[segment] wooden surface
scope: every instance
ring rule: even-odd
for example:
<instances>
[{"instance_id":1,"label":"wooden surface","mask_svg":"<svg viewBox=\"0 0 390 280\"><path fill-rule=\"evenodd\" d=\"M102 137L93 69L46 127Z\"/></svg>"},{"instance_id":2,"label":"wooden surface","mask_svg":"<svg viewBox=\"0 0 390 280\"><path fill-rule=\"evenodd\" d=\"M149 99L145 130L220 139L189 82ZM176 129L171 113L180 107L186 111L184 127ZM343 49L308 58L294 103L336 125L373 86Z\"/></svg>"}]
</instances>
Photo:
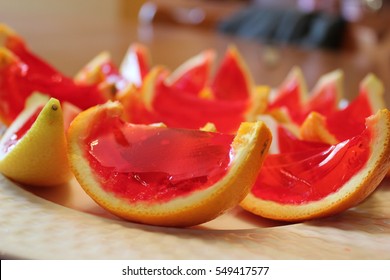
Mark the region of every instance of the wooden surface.
<instances>
[{"instance_id":1,"label":"wooden surface","mask_svg":"<svg viewBox=\"0 0 390 280\"><path fill-rule=\"evenodd\" d=\"M134 42L141 42L150 48L154 64L163 64L173 69L190 57L207 48L215 48L221 56L230 43L236 44L248 65L257 83L278 86L293 66L297 65L301 67L311 88L321 75L338 68L345 72L345 90L348 98L352 98L357 94L358 82L371 71L382 79L386 87L386 100L389 105L390 73L390 41L387 37L378 45L369 45L356 51L329 52L318 50L307 50L286 46L268 46L218 34L211 30L163 25L139 25L134 17L123 17L121 1L79 1L73 0L54 3L46 0L30 1L0 1L0 20L10 26L24 37L31 49L66 74L73 75L92 58L104 49L111 53L115 62L120 63L129 45ZM230 216L224 216L213 224L200 228L180 231L166 230L128 224L107 218L96 221L96 215L101 216L83 204L73 192L62 188L59 192L16 189L14 185L1 177L0 192L0 236L1 252L7 256L41 258L56 258L51 252L42 250L45 239L45 228L27 226L32 220L25 220L23 225L23 209L33 209L37 225L47 222L47 217L53 220L73 218L76 225L91 221L92 229L83 226L84 234L96 229L116 227L124 244L132 244L131 238L145 234L153 240L159 240L162 235L165 241L174 243L183 238L204 249L209 255L198 255L193 258L282 258L383 259L390 259L390 229L389 180L384 181L377 192L361 206L332 218L300 224L284 225L254 219L250 214L243 217L251 223L248 229L232 232L232 224L227 228L223 227ZM145 251L115 251L114 242L110 248L96 248L96 252L100 250L110 255L95 255L91 252L68 251L64 258L101 258L105 256L115 258L154 258ZM30 192L59 204L94 215L79 215L30 196ZM165 251L154 251L154 257L167 258L186 258L186 251L180 256L163 255ZM43 243L32 246L25 235L30 231ZM76 249L81 243L66 238L67 233L62 236ZM28 252L34 255L24 256L22 246L31 246ZM12 207L16 209L12 218L6 217ZM100 244L98 238L96 234L93 241ZM220 254L210 248L219 249ZM69 226L73 221L66 221Z\"/></svg>"},{"instance_id":2,"label":"wooden surface","mask_svg":"<svg viewBox=\"0 0 390 280\"><path fill-rule=\"evenodd\" d=\"M290 259L371 260L390 260L390 182L386 179L374 194L359 206L329 218L293 224L273 222L250 214L240 209L235 209L208 223L195 228L180 229L148 226L119 220L98 207L80 188L75 180L56 189L21 188L0 175L0 258L45 259L180 259L267 259L286 260Z\"/></svg>"}]
</instances>

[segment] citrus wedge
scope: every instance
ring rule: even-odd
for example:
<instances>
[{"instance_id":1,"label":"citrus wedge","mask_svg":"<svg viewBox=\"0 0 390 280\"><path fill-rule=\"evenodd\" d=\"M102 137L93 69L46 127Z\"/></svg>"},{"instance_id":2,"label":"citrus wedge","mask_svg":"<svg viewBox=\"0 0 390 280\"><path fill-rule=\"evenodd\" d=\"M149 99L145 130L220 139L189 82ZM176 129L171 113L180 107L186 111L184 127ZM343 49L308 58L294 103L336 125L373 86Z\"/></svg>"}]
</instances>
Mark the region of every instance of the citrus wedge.
<instances>
[{"instance_id":1,"label":"citrus wedge","mask_svg":"<svg viewBox=\"0 0 390 280\"><path fill-rule=\"evenodd\" d=\"M250 193L240 204L243 208L255 214L271 219L296 222L323 217L338 213L356 205L364 200L377 188L389 169L390 165L390 112L384 109L366 119L366 128L356 136L332 146L312 148L294 152L269 155L266 159L256 182Z\"/></svg>"},{"instance_id":2,"label":"citrus wedge","mask_svg":"<svg viewBox=\"0 0 390 280\"><path fill-rule=\"evenodd\" d=\"M385 102L383 98L384 91L384 87L381 81L373 74L369 74L361 82L358 96L344 108L326 116L326 126L330 133L339 141L343 141L361 132L365 127L365 119L380 110L386 108Z\"/></svg>"},{"instance_id":3,"label":"citrus wedge","mask_svg":"<svg viewBox=\"0 0 390 280\"><path fill-rule=\"evenodd\" d=\"M290 72L285 80L275 92L268 104L268 109L272 115L281 114L277 111L283 110L288 116L288 121L300 125L311 112L315 111L326 116L337 110L343 94L343 82L344 76L342 70L336 70L326 74L321 77L310 93L308 93L306 81L300 67L294 67Z\"/></svg>"},{"instance_id":4,"label":"citrus wedge","mask_svg":"<svg viewBox=\"0 0 390 280\"><path fill-rule=\"evenodd\" d=\"M279 111L283 112L284 118L291 122L296 121L300 118L302 103L306 102L308 93L306 81L303 74L301 69L298 67L293 67L290 71L285 79L279 87L273 91L268 104L268 110L270 115L280 114Z\"/></svg>"},{"instance_id":5,"label":"citrus wedge","mask_svg":"<svg viewBox=\"0 0 390 280\"><path fill-rule=\"evenodd\" d=\"M221 100L245 100L250 98L255 87L253 79L248 67L238 50L233 44L227 50L224 57L219 66L210 86L212 90L214 97Z\"/></svg>"},{"instance_id":6,"label":"citrus wedge","mask_svg":"<svg viewBox=\"0 0 390 280\"><path fill-rule=\"evenodd\" d=\"M135 85L131 83L117 95L117 100L123 105L124 111L124 117L127 121L138 124L150 124L158 122L167 122L166 118L160 116L158 112L153 108L153 104L156 92L161 85L161 81L165 78L169 71L162 67L153 67L150 72L146 75L142 84L139 88Z\"/></svg>"},{"instance_id":7,"label":"citrus wedge","mask_svg":"<svg viewBox=\"0 0 390 280\"><path fill-rule=\"evenodd\" d=\"M358 96L343 108L325 116L316 112L310 113L300 127L300 135L302 139L312 141L318 141L326 143L333 144L346 140L361 132L365 127L365 119L380 110L386 108L385 102L383 97L384 91L384 87L381 81L373 74L369 74L361 82Z\"/></svg>"},{"instance_id":8,"label":"citrus wedge","mask_svg":"<svg viewBox=\"0 0 390 280\"><path fill-rule=\"evenodd\" d=\"M66 141L62 111L59 101L55 99L51 99L47 101L43 98L39 97L31 101L6 131L0 142L0 172L4 175L17 182L33 186L51 186L61 184L67 182L70 178L71 174L68 163L66 151Z\"/></svg>"},{"instance_id":9,"label":"citrus wedge","mask_svg":"<svg viewBox=\"0 0 390 280\"><path fill-rule=\"evenodd\" d=\"M150 70L151 66L151 61L149 51L144 45L137 43L133 43L129 47L125 56L121 63L119 71L122 77L124 77L128 82L133 84L137 87L141 86L145 77Z\"/></svg>"},{"instance_id":10,"label":"citrus wedge","mask_svg":"<svg viewBox=\"0 0 390 280\"><path fill-rule=\"evenodd\" d=\"M243 100L251 98L252 94L255 89L253 79L247 65L236 47L231 44L228 48L213 77L211 74L216 54L214 50L206 50L188 60L175 70L172 74L168 76L165 82L171 89L196 96L206 99L214 99L235 101L236 100Z\"/></svg>"},{"instance_id":11,"label":"citrus wedge","mask_svg":"<svg viewBox=\"0 0 390 280\"><path fill-rule=\"evenodd\" d=\"M218 131L225 133L232 133L236 131L241 123L245 120L247 112L251 110L251 99L245 100L238 100L234 102L227 100L207 99L197 96L189 94L185 94L180 90L166 85L164 81L169 71L163 67L157 66L152 69L145 78L143 85L139 90L133 87L127 94L121 94L120 100L123 105L127 120L134 123L147 124L159 122L163 122L169 127L199 129L209 122L214 123Z\"/></svg>"},{"instance_id":12,"label":"citrus wedge","mask_svg":"<svg viewBox=\"0 0 390 280\"><path fill-rule=\"evenodd\" d=\"M26 99L34 92L38 91L60 100L69 102L82 109L105 102L113 96L112 87L102 87L100 83L96 84L78 84L71 78L66 76L28 49L23 39L5 25L0 25L0 36L2 44L0 48L0 85L2 97L0 103L5 103L0 105L0 115L8 124L23 110ZM3 111L3 107L12 108L7 111Z\"/></svg>"},{"instance_id":13,"label":"citrus wedge","mask_svg":"<svg viewBox=\"0 0 390 280\"><path fill-rule=\"evenodd\" d=\"M176 89L180 91L184 94L190 94L196 96L200 94L203 89L207 87L211 76L211 72L215 57L215 51L211 50L206 50L191 58L182 64L173 72L166 78L165 82L168 86Z\"/></svg>"},{"instance_id":14,"label":"citrus wedge","mask_svg":"<svg viewBox=\"0 0 390 280\"><path fill-rule=\"evenodd\" d=\"M74 80L77 84L88 85L98 85L101 90L108 93L111 92L112 94L111 99L113 99L115 93L120 90L124 88L128 83L120 73L116 66L112 60L110 53L106 51L100 53L96 56L88 63L75 75Z\"/></svg>"},{"instance_id":15,"label":"citrus wedge","mask_svg":"<svg viewBox=\"0 0 390 280\"><path fill-rule=\"evenodd\" d=\"M236 205L246 196L255 180L271 141L271 135L267 127L262 122L242 123L236 135L194 130L169 128L160 126L136 125L124 122L121 118L122 108L118 102L110 102L89 109L83 112L73 121L68 134L68 149L71 168L81 186L97 203L110 212L127 220L153 225L183 227L201 224L214 218Z\"/></svg>"},{"instance_id":16,"label":"citrus wedge","mask_svg":"<svg viewBox=\"0 0 390 280\"><path fill-rule=\"evenodd\" d=\"M129 87L118 95L118 99L124 106L128 121L145 124L157 122L162 122L171 127L176 127L196 129L203 127L206 123L211 122L215 124L217 130L224 133L234 133L243 121L251 121L256 119L256 115L264 112L267 106L269 87L263 86L256 87L244 61L235 47L231 45L227 50L213 78L210 74L215 55L214 50L206 50L186 61L173 72L161 66L154 66L145 77L140 87Z\"/></svg>"}]
</instances>

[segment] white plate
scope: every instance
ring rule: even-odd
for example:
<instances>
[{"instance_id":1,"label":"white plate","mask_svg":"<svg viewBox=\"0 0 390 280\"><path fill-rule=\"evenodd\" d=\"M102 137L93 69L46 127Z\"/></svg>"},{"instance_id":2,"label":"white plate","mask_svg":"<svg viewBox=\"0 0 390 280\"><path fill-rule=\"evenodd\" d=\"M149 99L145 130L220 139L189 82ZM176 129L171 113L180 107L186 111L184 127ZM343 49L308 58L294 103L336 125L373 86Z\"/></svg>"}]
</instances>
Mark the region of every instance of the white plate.
<instances>
[{"instance_id":1,"label":"white plate","mask_svg":"<svg viewBox=\"0 0 390 280\"><path fill-rule=\"evenodd\" d=\"M0 257L5 258L41 259L390 259L390 182L385 180L378 191L360 206L330 218L298 224L283 224L256 217L238 208L213 221L195 228L181 229L157 227L136 224L120 220L110 215L94 203L81 189L75 180L68 185L53 189L22 188L0 175Z\"/></svg>"}]
</instances>

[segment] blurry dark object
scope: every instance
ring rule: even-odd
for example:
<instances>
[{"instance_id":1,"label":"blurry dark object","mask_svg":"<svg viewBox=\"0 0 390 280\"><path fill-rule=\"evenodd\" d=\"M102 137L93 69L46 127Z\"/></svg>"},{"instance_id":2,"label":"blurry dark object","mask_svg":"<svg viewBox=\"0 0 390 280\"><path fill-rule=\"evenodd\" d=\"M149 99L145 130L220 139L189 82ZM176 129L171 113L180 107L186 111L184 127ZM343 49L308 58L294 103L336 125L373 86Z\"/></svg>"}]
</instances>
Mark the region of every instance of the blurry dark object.
<instances>
[{"instance_id":1,"label":"blurry dark object","mask_svg":"<svg viewBox=\"0 0 390 280\"><path fill-rule=\"evenodd\" d=\"M241 36L268 43L297 45L306 47L330 49L340 49L344 51L355 51L361 49L375 49L386 38L390 36L388 24L390 16L390 0L146 0L142 5L138 15L138 21L142 24L162 24L194 28L206 31L213 31L218 30L225 33ZM125 3L134 3L127 0L121 0ZM127 9L124 5L121 9Z\"/></svg>"},{"instance_id":2,"label":"blurry dark object","mask_svg":"<svg viewBox=\"0 0 390 280\"><path fill-rule=\"evenodd\" d=\"M308 47L317 48L338 49L342 47L346 24L345 20L340 16L318 11L309 12L305 12L293 9L267 8L250 6L241 10L230 17L220 22L218 30L225 33L259 40L266 43L280 43L293 44Z\"/></svg>"}]
</instances>

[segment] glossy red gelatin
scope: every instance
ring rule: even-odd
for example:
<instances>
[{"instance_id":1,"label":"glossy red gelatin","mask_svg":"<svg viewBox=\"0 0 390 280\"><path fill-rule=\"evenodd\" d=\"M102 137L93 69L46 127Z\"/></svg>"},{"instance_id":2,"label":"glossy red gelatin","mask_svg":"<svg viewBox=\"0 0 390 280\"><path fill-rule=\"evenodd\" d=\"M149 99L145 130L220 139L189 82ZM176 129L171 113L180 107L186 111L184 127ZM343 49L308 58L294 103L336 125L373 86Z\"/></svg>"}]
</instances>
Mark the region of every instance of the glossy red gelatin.
<instances>
[{"instance_id":1,"label":"glossy red gelatin","mask_svg":"<svg viewBox=\"0 0 390 280\"><path fill-rule=\"evenodd\" d=\"M239 64L238 60L233 52L227 52L212 82L211 87L215 97L217 99L234 101L235 100L245 100L249 98L251 89L248 88L248 84L246 74Z\"/></svg>"},{"instance_id":2,"label":"glossy red gelatin","mask_svg":"<svg viewBox=\"0 0 390 280\"><path fill-rule=\"evenodd\" d=\"M369 102L368 97L366 92L363 92L345 108L327 117L326 122L328 128L331 133L336 136L339 141L343 141L352 137L362 132L365 128L365 119L376 112L372 112L371 106ZM342 120L342 122L339 121Z\"/></svg>"},{"instance_id":3,"label":"glossy red gelatin","mask_svg":"<svg viewBox=\"0 0 390 280\"><path fill-rule=\"evenodd\" d=\"M330 145L326 143L309 141L299 139L290 131L283 126L279 126L277 130L277 135L274 135L274 137L278 137L279 153L284 154L294 152L292 153L312 150L323 150L329 148Z\"/></svg>"},{"instance_id":4,"label":"glossy red gelatin","mask_svg":"<svg viewBox=\"0 0 390 280\"><path fill-rule=\"evenodd\" d=\"M164 84L159 84L157 90L156 95L153 101L153 107L156 114L156 118L154 122L163 122L171 127L198 129L207 123L210 122L214 123L218 131L224 133L232 133L236 131L243 120L244 122L244 114L249 106L249 100L243 100L232 101L228 100L210 100L204 99L187 94L184 94L178 90L166 87Z\"/></svg>"},{"instance_id":5,"label":"glossy red gelatin","mask_svg":"<svg viewBox=\"0 0 390 280\"><path fill-rule=\"evenodd\" d=\"M317 148L294 152L270 155L266 159L256 182L252 190L253 195L264 200L268 200L283 204L303 204L312 201L317 201L336 191L362 168L366 163L370 154L370 142L369 131L365 130L363 134L327 148Z\"/></svg>"},{"instance_id":6,"label":"glossy red gelatin","mask_svg":"<svg viewBox=\"0 0 390 280\"><path fill-rule=\"evenodd\" d=\"M206 87L208 86L213 60L214 62L214 54L211 50L203 53L202 61L199 62L191 68L186 70L184 73L181 73L181 76L176 79L173 83L169 83L169 86L174 89L181 92L183 94L187 94L195 96L199 96L200 92Z\"/></svg>"},{"instance_id":7,"label":"glossy red gelatin","mask_svg":"<svg viewBox=\"0 0 390 280\"><path fill-rule=\"evenodd\" d=\"M337 91L336 86L330 84L325 87L318 93L314 96L311 96L307 101L303 101L301 95L299 82L296 80L291 80L285 87L280 89L277 98L271 102L270 101L269 108L270 110L280 108L284 108L288 110L289 115L294 122L298 124L302 124L307 117L311 112L315 111L325 116L328 116L334 113L337 109L338 104Z\"/></svg>"},{"instance_id":8,"label":"glossy red gelatin","mask_svg":"<svg viewBox=\"0 0 390 280\"><path fill-rule=\"evenodd\" d=\"M282 108L286 108L290 116L294 121L299 123L302 117L301 114L301 105L300 88L299 84L297 80L292 80L284 87L278 90L278 94L275 100L271 101L268 106L269 110L277 109Z\"/></svg>"},{"instance_id":9,"label":"glossy red gelatin","mask_svg":"<svg viewBox=\"0 0 390 280\"><path fill-rule=\"evenodd\" d=\"M305 119L310 113L314 111L319 113L325 116L329 116L338 110L339 100L338 94L338 90L335 84L329 84L321 89L321 91L314 96L311 96L309 102L309 106L306 106L307 108L302 117Z\"/></svg>"},{"instance_id":10,"label":"glossy red gelatin","mask_svg":"<svg viewBox=\"0 0 390 280\"><path fill-rule=\"evenodd\" d=\"M185 94L176 88L168 86L160 79L155 83L155 95L152 101L152 110L148 110L139 96L134 96L130 103L131 104L126 110L132 123L143 124L148 124L161 122L165 123L168 127L175 128L182 128L199 129L209 122L214 123L218 131L224 133L234 133L244 120L244 116L246 111L249 106L249 100L239 100L235 101L223 100L211 100L205 99L189 94Z\"/></svg>"},{"instance_id":11,"label":"glossy red gelatin","mask_svg":"<svg viewBox=\"0 0 390 280\"><path fill-rule=\"evenodd\" d=\"M3 102L0 102L0 107L4 120L7 124L11 123L23 109L25 101L33 92L37 91L51 96L63 101L67 101L83 109L102 103L106 102L108 98L104 94L97 84L87 85L75 83L73 79L62 74L49 64L29 50L21 40L17 38L11 38L7 43L7 47L19 58L6 67L0 70L0 96ZM119 81L120 79L118 72L113 65L105 64L103 69L104 78L109 82L113 80Z\"/></svg>"},{"instance_id":12,"label":"glossy red gelatin","mask_svg":"<svg viewBox=\"0 0 390 280\"><path fill-rule=\"evenodd\" d=\"M159 128L142 125L134 125L124 122L118 118L107 118L99 121L98 125L92 129L90 136L85 140L85 147L90 164L102 183L102 187L107 191L115 193L117 196L128 199L132 202L142 201L155 202L167 201L180 196L184 196L195 190L204 189L218 181L226 174L232 157L230 144L234 140L232 135L190 130L166 128Z\"/></svg>"}]
</instances>

